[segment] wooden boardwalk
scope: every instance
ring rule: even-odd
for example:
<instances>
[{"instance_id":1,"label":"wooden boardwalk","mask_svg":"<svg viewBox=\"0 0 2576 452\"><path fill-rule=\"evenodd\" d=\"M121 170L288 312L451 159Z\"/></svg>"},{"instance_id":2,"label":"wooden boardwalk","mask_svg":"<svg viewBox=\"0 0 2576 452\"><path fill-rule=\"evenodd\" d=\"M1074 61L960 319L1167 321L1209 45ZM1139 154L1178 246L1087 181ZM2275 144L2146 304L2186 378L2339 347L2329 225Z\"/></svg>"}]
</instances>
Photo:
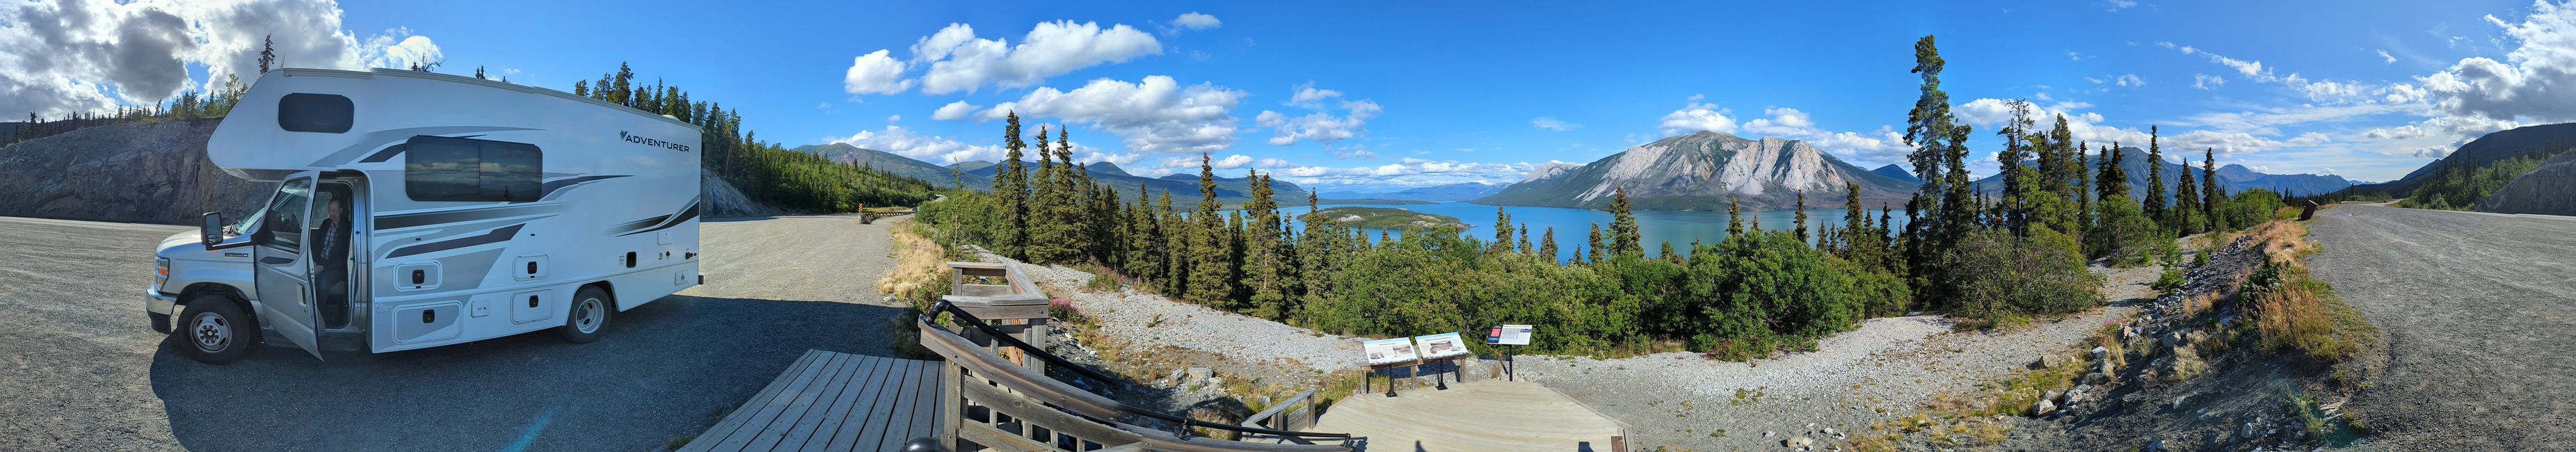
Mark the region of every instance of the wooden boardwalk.
<instances>
[{"instance_id":1,"label":"wooden boardwalk","mask_svg":"<svg viewBox=\"0 0 2576 452\"><path fill-rule=\"evenodd\" d=\"M941 366L938 362L899 359L810 350L760 392L681 449L685 451L794 451L798 450L865 451L896 450L911 438L939 438L940 384Z\"/></svg>"},{"instance_id":2,"label":"wooden boardwalk","mask_svg":"<svg viewBox=\"0 0 2576 452\"><path fill-rule=\"evenodd\" d=\"M1354 394L1329 407L1314 430L1346 433L1367 438L1365 451L1614 451L1625 432L1621 425L1542 385L1524 381L1482 380L1468 383L1451 383L1446 391L1423 388L1408 389L1391 399L1375 393Z\"/></svg>"}]
</instances>

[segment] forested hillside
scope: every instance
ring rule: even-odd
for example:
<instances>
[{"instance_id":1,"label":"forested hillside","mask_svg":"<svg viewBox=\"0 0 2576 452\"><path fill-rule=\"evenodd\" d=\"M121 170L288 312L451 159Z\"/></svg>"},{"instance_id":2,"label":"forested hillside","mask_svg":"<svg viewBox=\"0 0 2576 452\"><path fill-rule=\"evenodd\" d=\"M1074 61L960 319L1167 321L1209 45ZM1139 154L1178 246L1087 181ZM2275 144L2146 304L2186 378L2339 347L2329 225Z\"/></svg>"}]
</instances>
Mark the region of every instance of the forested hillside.
<instances>
[{"instance_id":1,"label":"forested hillside","mask_svg":"<svg viewBox=\"0 0 2576 452\"><path fill-rule=\"evenodd\" d=\"M2002 167L2015 168L2001 197L1976 196L1967 169L1969 126L1954 119L1938 81L1943 62L1927 36L1915 45L1923 97L1915 100L1907 130L1921 187L1909 204L1910 224L1894 229L1890 209L1869 216L1864 199L1870 189L1848 182L1804 201L1829 205L1838 191L1849 221L1765 231L1748 222L1734 221L1727 239L1647 258L1627 190L1614 187L1602 203L1614 221L1594 227L1585 243L1558 244L1548 234L1525 230L1499 209L1492 238L1441 232L1378 233L1315 221L1292 231L1265 174L1249 174L1249 199L1240 211L1222 210L1213 168L1202 164L1195 207L1176 209L1170 193L1126 195L1071 168L1069 156L1038 136L1039 167L1033 177L1018 161L1025 144L1016 116L1005 122L1008 157L994 175L994 189L923 205L920 218L949 243L982 247L1025 262L1086 266L1140 290L1337 334L1400 336L1456 332L1474 334L1497 324L1535 324L1539 330L1532 352L1624 354L1687 349L1730 360L1765 356L1776 350L1812 348L1818 338L1857 327L1862 319L1925 310L1945 312L1971 326L2007 325L2100 305L2099 278L2084 267L2088 256L2109 256L2124 266L2171 254L2177 236L2203 230L2241 228L2269 219L2282 200L2260 189L2228 196L2190 184L2146 190L2162 202L2136 202L2116 165L2089 179L2078 144L2064 122L2043 131L2027 115L2003 131ZM1561 245L1578 249L1569 263L1556 260Z\"/></svg>"},{"instance_id":2,"label":"forested hillside","mask_svg":"<svg viewBox=\"0 0 2576 452\"><path fill-rule=\"evenodd\" d=\"M810 153L793 152L776 143L758 140L755 133L744 129L738 110L728 109L715 102L692 100L684 89L657 81L652 86L643 86L630 68L622 63L616 71L603 74L599 80L576 82L572 93L653 113L671 116L702 127L701 161L704 171L714 173L754 200L776 207L813 212L850 212L866 206L913 206L934 197L934 188L929 182L832 161Z\"/></svg>"},{"instance_id":3,"label":"forested hillside","mask_svg":"<svg viewBox=\"0 0 2576 452\"><path fill-rule=\"evenodd\" d=\"M2438 167L2420 180L2420 184L2399 205L2406 207L2447 210L2468 210L2481 200L2500 191L2517 178L2538 168L2551 158L2575 148L2567 147L2557 147L2498 160L2485 165L2476 165L2465 159L2436 161Z\"/></svg>"}]
</instances>

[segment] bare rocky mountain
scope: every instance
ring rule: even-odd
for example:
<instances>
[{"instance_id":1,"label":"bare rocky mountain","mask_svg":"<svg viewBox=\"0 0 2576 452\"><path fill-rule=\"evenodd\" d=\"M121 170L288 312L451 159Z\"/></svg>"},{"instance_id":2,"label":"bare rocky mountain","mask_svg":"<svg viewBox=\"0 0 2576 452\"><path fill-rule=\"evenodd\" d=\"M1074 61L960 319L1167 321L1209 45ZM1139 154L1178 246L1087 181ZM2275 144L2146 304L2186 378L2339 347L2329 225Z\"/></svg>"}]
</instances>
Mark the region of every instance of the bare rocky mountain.
<instances>
[{"instance_id":1,"label":"bare rocky mountain","mask_svg":"<svg viewBox=\"0 0 2576 452\"><path fill-rule=\"evenodd\" d=\"M2524 214L2576 215L2576 152L2565 152L2545 162L2537 168L2516 178L2501 189L2482 200L2475 206L2475 210L2484 212Z\"/></svg>"},{"instance_id":2,"label":"bare rocky mountain","mask_svg":"<svg viewBox=\"0 0 2576 452\"><path fill-rule=\"evenodd\" d=\"M227 175L206 159L205 145L221 119L174 120L90 127L0 148L0 215L80 220L194 225L203 213L221 211L228 218L239 218L257 208L273 189L273 184L247 181ZM710 216L774 215L792 213L752 202L717 177L703 177Z\"/></svg>"},{"instance_id":3,"label":"bare rocky mountain","mask_svg":"<svg viewBox=\"0 0 2576 452\"><path fill-rule=\"evenodd\" d=\"M1902 205L1915 186L1847 163L1802 141L1771 138L1752 140L1728 134L1703 131L1644 144L1584 165L1568 167L1549 166L1533 172L1529 179L1474 202L1481 204L1556 207L1601 208L1610 204L1614 190L1624 187L1636 210L1723 210L1734 197L1748 210L1791 209L1799 193L1806 193L1809 208L1829 208L1842 205L1847 183L1860 184L1864 205Z\"/></svg>"}]
</instances>

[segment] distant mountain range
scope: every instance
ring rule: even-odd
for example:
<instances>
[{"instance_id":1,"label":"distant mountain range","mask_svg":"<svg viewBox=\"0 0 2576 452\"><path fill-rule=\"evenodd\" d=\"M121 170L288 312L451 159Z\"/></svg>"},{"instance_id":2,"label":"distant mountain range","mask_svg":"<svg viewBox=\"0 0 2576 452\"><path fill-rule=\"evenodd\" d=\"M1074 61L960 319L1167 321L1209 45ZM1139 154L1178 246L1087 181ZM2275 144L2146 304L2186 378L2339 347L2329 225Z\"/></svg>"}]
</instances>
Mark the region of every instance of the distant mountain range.
<instances>
[{"instance_id":1,"label":"distant mountain range","mask_svg":"<svg viewBox=\"0 0 2576 452\"><path fill-rule=\"evenodd\" d=\"M2228 165L2218 169L2217 173L2220 185L2230 194L2258 188L2279 193L2303 195L2325 193L2341 190L2354 184L2340 176L2330 175L2294 174L2279 175L2259 173L2241 165ZM2147 190L2149 153L2137 147L2124 147L2117 150L2122 154L2121 165L2128 179L2129 195L2132 199L2143 198ZM2175 196L2182 179L2186 177L2194 184L2200 184L2203 172L2197 164L2187 168L2181 164L2168 161L2159 163L2163 165L2161 176L2166 180L2164 197ZM1986 193L1999 193L2003 190L2002 173L1977 180L1976 184L1978 191ZM2084 163L2088 182L2097 171L2099 160L2107 157L2097 154L2088 156Z\"/></svg>"},{"instance_id":2,"label":"distant mountain range","mask_svg":"<svg viewBox=\"0 0 2576 452\"><path fill-rule=\"evenodd\" d=\"M1872 170L1870 172L1887 176L1907 183L1920 185L1922 181L1905 169L1895 164L1888 164Z\"/></svg>"},{"instance_id":3,"label":"distant mountain range","mask_svg":"<svg viewBox=\"0 0 2576 452\"><path fill-rule=\"evenodd\" d=\"M1511 184L1490 184L1479 182L1468 182L1426 187L1420 187L1391 192L1351 192L1347 191L1325 192L1318 194L1320 198L1334 200L1362 200L1367 199L1436 202L1467 201L1485 197L1498 193Z\"/></svg>"},{"instance_id":4,"label":"distant mountain range","mask_svg":"<svg viewBox=\"0 0 2576 452\"><path fill-rule=\"evenodd\" d=\"M1615 189L1625 188L1634 208L1642 210L1724 210L1734 198L1748 210L1777 210L1792 208L1799 193L1808 193L1808 208L1840 207L1849 182L1861 185L1863 203L1901 205L1915 188L1915 184L1853 166L1802 141L1771 138L1753 140L1722 133L1705 131L1657 140L1580 166L1553 163L1533 171L1525 180L1474 202L1481 204L1556 207L1601 208L1610 204Z\"/></svg>"},{"instance_id":5,"label":"distant mountain range","mask_svg":"<svg viewBox=\"0 0 2576 452\"><path fill-rule=\"evenodd\" d=\"M799 146L790 151L811 153L836 161L923 180L944 188L956 188L962 178L964 188L989 190L999 166L991 162L969 161L946 166L937 165L888 152L857 147L842 143ZM1175 174L1157 178L1136 177L1110 162L1093 162L1084 167L1095 180L1120 190L1122 197L1131 200L1140 185L1160 196L1160 191L1171 190L1177 204L1193 203L1198 193L1197 174ZM1217 194L1221 201L1234 202L1249 199L1250 183L1244 178L1219 178ZM1283 205L1302 205L1305 201L1305 193L1301 187L1285 181L1273 181L1272 188ZM1025 162L1027 171L1033 176L1038 168L1037 162Z\"/></svg>"}]
</instances>

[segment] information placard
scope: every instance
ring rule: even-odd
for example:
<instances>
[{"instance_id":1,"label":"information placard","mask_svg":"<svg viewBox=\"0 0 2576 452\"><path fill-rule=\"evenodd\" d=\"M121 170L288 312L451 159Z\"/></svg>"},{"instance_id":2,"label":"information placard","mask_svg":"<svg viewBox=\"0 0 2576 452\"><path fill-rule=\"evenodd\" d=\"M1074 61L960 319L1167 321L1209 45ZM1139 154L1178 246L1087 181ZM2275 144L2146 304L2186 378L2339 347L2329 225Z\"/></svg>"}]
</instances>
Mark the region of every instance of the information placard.
<instances>
[{"instance_id":1,"label":"information placard","mask_svg":"<svg viewBox=\"0 0 2576 452\"><path fill-rule=\"evenodd\" d=\"M1387 339L1367 341L1363 344L1367 359L1367 363L1372 366L1398 364L1419 360L1412 338L1393 338Z\"/></svg>"},{"instance_id":2,"label":"information placard","mask_svg":"<svg viewBox=\"0 0 2576 452\"><path fill-rule=\"evenodd\" d=\"M1486 339L1488 344L1505 345L1529 345L1533 329L1532 325L1501 325L1491 329Z\"/></svg>"},{"instance_id":3,"label":"information placard","mask_svg":"<svg viewBox=\"0 0 2576 452\"><path fill-rule=\"evenodd\" d=\"M1412 339L1421 347L1421 358L1426 360L1447 358L1466 355L1470 353L1459 333L1452 332L1434 335L1419 336Z\"/></svg>"}]
</instances>

